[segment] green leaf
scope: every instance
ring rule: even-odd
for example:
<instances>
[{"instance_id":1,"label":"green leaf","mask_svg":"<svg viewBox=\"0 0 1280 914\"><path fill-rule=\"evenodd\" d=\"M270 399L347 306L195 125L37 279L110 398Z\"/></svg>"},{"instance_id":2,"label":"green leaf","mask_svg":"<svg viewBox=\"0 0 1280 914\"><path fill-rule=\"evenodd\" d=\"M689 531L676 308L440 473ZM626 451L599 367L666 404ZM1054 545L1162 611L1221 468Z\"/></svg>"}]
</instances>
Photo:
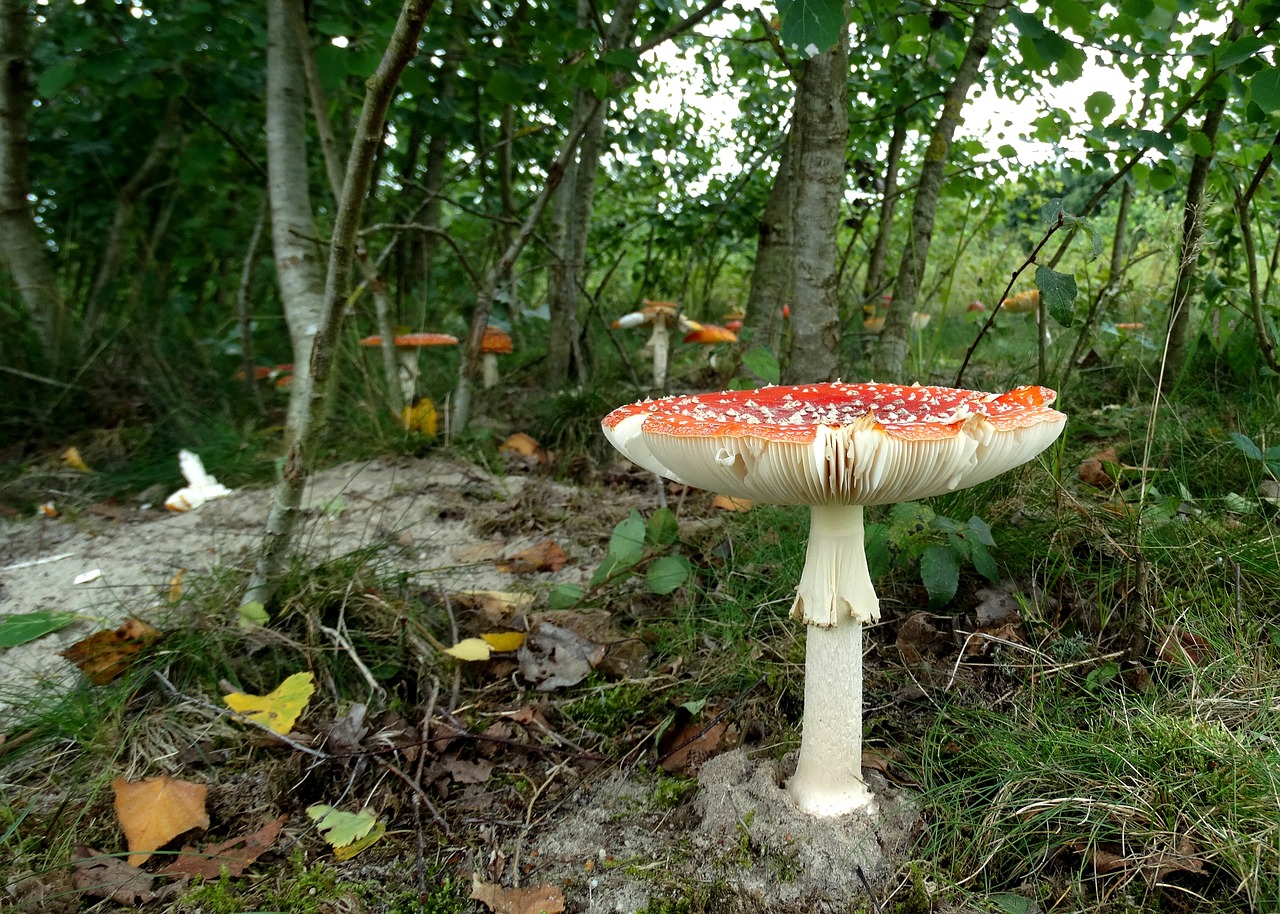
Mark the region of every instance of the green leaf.
<instances>
[{"instance_id":1,"label":"green leaf","mask_svg":"<svg viewBox=\"0 0 1280 914\"><path fill-rule=\"evenodd\" d=\"M1149 179L1150 188L1158 193L1173 187L1177 180L1177 175L1175 169L1167 160L1152 169Z\"/></svg>"},{"instance_id":2,"label":"green leaf","mask_svg":"<svg viewBox=\"0 0 1280 914\"><path fill-rule=\"evenodd\" d=\"M595 587L601 584L629 575L634 562L622 562L615 553L610 552L605 557L592 576L588 583L588 587Z\"/></svg>"},{"instance_id":3,"label":"green leaf","mask_svg":"<svg viewBox=\"0 0 1280 914\"><path fill-rule=\"evenodd\" d=\"M931 605L938 606L947 603L955 596L959 581L959 571L954 554L947 546L934 545L926 549L920 560L921 579L929 595Z\"/></svg>"},{"instance_id":4,"label":"green leaf","mask_svg":"<svg viewBox=\"0 0 1280 914\"><path fill-rule=\"evenodd\" d=\"M362 838L372 830L377 820L377 815L374 810L367 808L358 813L351 813L339 810L325 804L315 804L306 808L307 816L313 820L327 842L334 848L350 845Z\"/></svg>"},{"instance_id":5,"label":"green leaf","mask_svg":"<svg viewBox=\"0 0 1280 914\"><path fill-rule=\"evenodd\" d=\"M835 46L846 26L844 0L778 0L777 7L781 20L780 36L783 44L800 52L807 58L824 52Z\"/></svg>"},{"instance_id":6,"label":"green leaf","mask_svg":"<svg viewBox=\"0 0 1280 914\"><path fill-rule=\"evenodd\" d=\"M1044 265L1039 265L1035 274L1035 283L1040 292L1042 302L1054 320L1063 326L1070 327L1074 319L1074 304L1078 291L1075 279L1072 275L1057 272Z\"/></svg>"},{"instance_id":7,"label":"green leaf","mask_svg":"<svg viewBox=\"0 0 1280 914\"><path fill-rule=\"evenodd\" d=\"M1005 914L1030 914L1034 911L1038 911L1039 907L1026 897L1012 893L1003 893L989 896L988 900L993 903Z\"/></svg>"},{"instance_id":8,"label":"green leaf","mask_svg":"<svg viewBox=\"0 0 1280 914\"><path fill-rule=\"evenodd\" d=\"M36 94L43 98L52 98L73 81L78 67L76 58L67 58L52 65L42 72L36 84Z\"/></svg>"},{"instance_id":9,"label":"green leaf","mask_svg":"<svg viewBox=\"0 0 1280 914\"><path fill-rule=\"evenodd\" d=\"M1065 216L1061 199L1054 198L1042 205L1040 211L1040 216L1041 222L1047 225L1051 225L1057 222L1060 216Z\"/></svg>"},{"instance_id":10,"label":"green leaf","mask_svg":"<svg viewBox=\"0 0 1280 914\"><path fill-rule=\"evenodd\" d=\"M627 70L636 70L639 65L639 53L633 49L616 49L608 52L602 57L602 62L611 67Z\"/></svg>"},{"instance_id":11,"label":"green leaf","mask_svg":"<svg viewBox=\"0 0 1280 914\"><path fill-rule=\"evenodd\" d=\"M993 583L998 582L999 578L998 568L994 559L983 542L977 538L969 539L971 550L970 559L976 571Z\"/></svg>"},{"instance_id":12,"label":"green leaf","mask_svg":"<svg viewBox=\"0 0 1280 914\"><path fill-rule=\"evenodd\" d=\"M677 556L663 556L651 564L646 573L646 580L653 593L666 596L684 584L690 574L691 568L687 560Z\"/></svg>"},{"instance_id":13,"label":"green leaf","mask_svg":"<svg viewBox=\"0 0 1280 914\"><path fill-rule=\"evenodd\" d=\"M53 610L43 610L29 613L7 616L0 620L0 648L14 647L32 641L70 625L80 617L75 613Z\"/></svg>"},{"instance_id":14,"label":"green leaf","mask_svg":"<svg viewBox=\"0 0 1280 914\"><path fill-rule=\"evenodd\" d=\"M1249 438L1242 434L1237 432L1233 432L1229 436L1238 449L1251 459L1256 460L1263 460L1263 454L1260 448Z\"/></svg>"},{"instance_id":15,"label":"green leaf","mask_svg":"<svg viewBox=\"0 0 1280 914\"><path fill-rule=\"evenodd\" d=\"M1094 30L1093 25L1093 14L1085 5L1077 0L1055 0L1050 6L1051 15L1054 20L1072 29L1082 37L1088 38Z\"/></svg>"},{"instance_id":16,"label":"green leaf","mask_svg":"<svg viewBox=\"0 0 1280 914\"><path fill-rule=\"evenodd\" d=\"M1254 36L1245 36L1221 49L1218 60L1218 66L1225 69L1249 59L1271 44L1260 37Z\"/></svg>"},{"instance_id":17,"label":"green leaf","mask_svg":"<svg viewBox=\"0 0 1280 914\"><path fill-rule=\"evenodd\" d=\"M975 539L987 546L992 547L996 546L990 527L986 522L977 516L972 516L968 521L968 526Z\"/></svg>"},{"instance_id":18,"label":"green leaf","mask_svg":"<svg viewBox=\"0 0 1280 914\"><path fill-rule=\"evenodd\" d=\"M1280 109L1280 68L1272 67L1255 73L1249 82L1249 91L1252 102L1265 111L1272 112Z\"/></svg>"},{"instance_id":19,"label":"green leaf","mask_svg":"<svg viewBox=\"0 0 1280 914\"><path fill-rule=\"evenodd\" d=\"M1001 145L997 150L999 155L1004 158L1016 158L1018 154L1018 150L1013 146L1007 143Z\"/></svg>"},{"instance_id":20,"label":"green leaf","mask_svg":"<svg viewBox=\"0 0 1280 914\"><path fill-rule=\"evenodd\" d=\"M356 48L348 48L344 61L349 75L362 79L368 79L376 70L382 58L382 54L378 49L370 47L358 47Z\"/></svg>"},{"instance_id":21,"label":"green leaf","mask_svg":"<svg viewBox=\"0 0 1280 914\"><path fill-rule=\"evenodd\" d=\"M571 583L562 583L553 588L548 597L548 610L561 610L570 608L576 605L582 600L583 590L581 586Z\"/></svg>"},{"instance_id":22,"label":"green leaf","mask_svg":"<svg viewBox=\"0 0 1280 914\"><path fill-rule=\"evenodd\" d=\"M742 357L743 366L766 383L771 384L778 384L780 377L780 367L777 359L771 350L763 346L755 346L745 352Z\"/></svg>"},{"instance_id":23,"label":"green leaf","mask_svg":"<svg viewBox=\"0 0 1280 914\"><path fill-rule=\"evenodd\" d=\"M633 509L630 515L616 525L610 540L609 553L617 558L620 563L629 566L638 563L643 555L645 536L645 523L638 511Z\"/></svg>"},{"instance_id":24,"label":"green leaf","mask_svg":"<svg viewBox=\"0 0 1280 914\"><path fill-rule=\"evenodd\" d=\"M1213 153L1213 142L1208 135L1201 131L1196 131L1189 136L1189 144L1196 156L1204 158L1210 157Z\"/></svg>"},{"instance_id":25,"label":"green leaf","mask_svg":"<svg viewBox=\"0 0 1280 914\"><path fill-rule=\"evenodd\" d=\"M870 577L876 580L888 573L892 566L892 556L888 547L887 527L883 524L867 523L864 531L865 543L865 550Z\"/></svg>"},{"instance_id":26,"label":"green leaf","mask_svg":"<svg viewBox=\"0 0 1280 914\"><path fill-rule=\"evenodd\" d=\"M240 627L246 629L256 626L266 626L270 618L263 603L256 601L252 601L239 606L238 611Z\"/></svg>"},{"instance_id":27,"label":"green leaf","mask_svg":"<svg viewBox=\"0 0 1280 914\"><path fill-rule=\"evenodd\" d=\"M652 513L646 525L645 538L648 544L659 547L669 545L675 542L678 537L679 531L678 521L670 508L663 507L656 510Z\"/></svg>"},{"instance_id":28,"label":"green leaf","mask_svg":"<svg viewBox=\"0 0 1280 914\"><path fill-rule=\"evenodd\" d=\"M1100 91L1093 93L1087 97L1084 103L1085 112L1094 124L1100 124L1115 108L1115 98L1110 92Z\"/></svg>"},{"instance_id":29,"label":"green leaf","mask_svg":"<svg viewBox=\"0 0 1280 914\"><path fill-rule=\"evenodd\" d=\"M502 104L516 104L521 101L524 93L524 85L514 74L508 71L498 70L491 75L486 85L486 94Z\"/></svg>"}]
</instances>

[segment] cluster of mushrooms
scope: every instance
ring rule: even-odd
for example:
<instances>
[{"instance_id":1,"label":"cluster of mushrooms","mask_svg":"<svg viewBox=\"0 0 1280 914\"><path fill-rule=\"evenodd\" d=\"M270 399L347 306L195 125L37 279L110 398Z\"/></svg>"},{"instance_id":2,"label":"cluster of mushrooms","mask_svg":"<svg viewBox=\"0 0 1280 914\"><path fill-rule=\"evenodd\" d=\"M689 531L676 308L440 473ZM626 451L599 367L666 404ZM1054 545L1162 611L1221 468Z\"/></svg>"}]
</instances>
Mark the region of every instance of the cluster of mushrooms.
<instances>
[{"instance_id":1,"label":"cluster of mushrooms","mask_svg":"<svg viewBox=\"0 0 1280 914\"><path fill-rule=\"evenodd\" d=\"M816 816L837 816L876 808L862 775L862 628L881 616L864 552L863 507L925 498L976 485L1032 459L1059 437L1067 416L1051 408L1057 393L1042 387L1020 387L1002 394L948 388L836 382L661 398L621 407L603 418L603 433L624 456L653 473L691 486L765 504L811 506L811 524L806 559L790 615L807 624L804 716L797 768L785 787L800 810Z\"/></svg>"}]
</instances>

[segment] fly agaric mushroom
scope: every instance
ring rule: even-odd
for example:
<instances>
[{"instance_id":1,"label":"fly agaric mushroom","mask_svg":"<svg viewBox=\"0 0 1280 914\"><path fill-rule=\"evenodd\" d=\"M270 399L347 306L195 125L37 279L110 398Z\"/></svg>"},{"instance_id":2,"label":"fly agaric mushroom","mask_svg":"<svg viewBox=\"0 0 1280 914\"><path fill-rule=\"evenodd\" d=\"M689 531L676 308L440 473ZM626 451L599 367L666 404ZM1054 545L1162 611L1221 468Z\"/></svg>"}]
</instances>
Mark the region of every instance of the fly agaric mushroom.
<instances>
[{"instance_id":1,"label":"fly agaric mushroom","mask_svg":"<svg viewBox=\"0 0 1280 914\"><path fill-rule=\"evenodd\" d=\"M513 352L513 344L510 336L504 329L490 325L485 328L480 348L482 354L483 388L489 389L497 385L499 378L497 362L497 354L509 354Z\"/></svg>"},{"instance_id":2,"label":"fly agaric mushroom","mask_svg":"<svg viewBox=\"0 0 1280 914\"><path fill-rule=\"evenodd\" d=\"M678 306L676 302L650 300L646 299L642 310L624 315L612 323L612 329L628 329L648 324L652 326L652 331L645 348L652 348L654 387L660 389L665 386L669 349L669 329L677 320Z\"/></svg>"},{"instance_id":3,"label":"fly agaric mushroom","mask_svg":"<svg viewBox=\"0 0 1280 914\"><path fill-rule=\"evenodd\" d=\"M402 396L403 402L407 405L414 403L419 374L418 351L422 347L446 345L457 345L458 341L456 336L440 333L417 332L397 335L392 339L397 355ZM382 338L379 334L361 339L360 346L377 347L382 345Z\"/></svg>"},{"instance_id":4,"label":"fly agaric mushroom","mask_svg":"<svg viewBox=\"0 0 1280 914\"><path fill-rule=\"evenodd\" d=\"M1064 427L1066 416L1048 407L1057 394L1043 387L1021 387L1003 395L947 388L872 384L825 383L665 398L621 407L603 418L604 434L619 451L644 468L687 485L767 504L810 505L811 523L807 557L790 615L807 623L805 704L799 760L786 789L801 810L817 816L834 816L875 807L861 776L862 626L881 615L864 553L863 506L915 500L975 485L1031 459L1051 444Z\"/></svg>"}]
</instances>

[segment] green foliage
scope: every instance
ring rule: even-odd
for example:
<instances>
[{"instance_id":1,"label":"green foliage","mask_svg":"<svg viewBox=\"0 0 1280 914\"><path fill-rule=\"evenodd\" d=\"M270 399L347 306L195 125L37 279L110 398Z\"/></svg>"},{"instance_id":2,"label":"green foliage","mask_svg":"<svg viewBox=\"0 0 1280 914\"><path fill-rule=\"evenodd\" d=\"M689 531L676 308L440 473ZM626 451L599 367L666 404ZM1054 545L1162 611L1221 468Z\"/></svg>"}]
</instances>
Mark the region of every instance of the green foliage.
<instances>
[{"instance_id":1,"label":"green foliage","mask_svg":"<svg viewBox=\"0 0 1280 914\"><path fill-rule=\"evenodd\" d=\"M842 31L847 28L844 2L840 0L778 0L777 6L781 21L780 37L784 44L806 57L814 56L831 48L839 41Z\"/></svg>"},{"instance_id":2,"label":"green foliage","mask_svg":"<svg viewBox=\"0 0 1280 914\"><path fill-rule=\"evenodd\" d=\"M937 514L927 505L915 502L905 502L892 506L887 523L867 523L866 528L866 545L869 569L874 580L892 571L916 568L934 607L947 604L957 593L961 566L968 565L993 583L999 580L998 569L989 549L996 546L989 526L976 515L962 523Z\"/></svg>"},{"instance_id":3,"label":"green foliage","mask_svg":"<svg viewBox=\"0 0 1280 914\"><path fill-rule=\"evenodd\" d=\"M1233 432L1228 436L1238 450L1251 460L1261 462L1266 471L1275 479L1280 480L1280 444L1270 447L1264 452L1260 446L1246 436L1238 432Z\"/></svg>"},{"instance_id":4,"label":"green foliage","mask_svg":"<svg viewBox=\"0 0 1280 914\"><path fill-rule=\"evenodd\" d=\"M608 586L615 586L636 575L643 575L651 593L666 596L685 584L692 572L692 566L684 556L667 553L668 549L676 544L679 535L678 522L670 508L659 508L652 513L647 521L635 509L615 526L606 555L589 580L587 590L596 590ZM575 584L560 584L549 594L549 606L554 609L567 608L580 602L586 595L586 590Z\"/></svg>"}]
</instances>

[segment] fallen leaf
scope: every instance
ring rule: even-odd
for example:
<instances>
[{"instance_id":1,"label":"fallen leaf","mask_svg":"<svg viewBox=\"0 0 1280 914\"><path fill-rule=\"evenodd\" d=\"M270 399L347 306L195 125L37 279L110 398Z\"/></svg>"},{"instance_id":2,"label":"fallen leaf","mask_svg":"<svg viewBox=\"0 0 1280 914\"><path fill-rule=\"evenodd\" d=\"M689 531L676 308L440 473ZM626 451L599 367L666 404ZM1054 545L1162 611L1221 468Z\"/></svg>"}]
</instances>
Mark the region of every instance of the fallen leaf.
<instances>
[{"instance_id":1,"label":"fallen leaf","mask_svg":"<svg viewBox=\"0 0 1280 914\"><path fill-rule=\"evenodd\" d=\"M660 759L664 771L695 776L702 765L711 758L729 750L729 726L724 721L709 726L701 722L689 722L674 732L669 731L664 742L671 746Z\"/></svg>"},{"instance_id":2,"label":"fallen leaf","mask_svg":"<svg viewBox=\"0 0 1280 914\"><path fill-rule=\"evenodd\" d=\"M423 397L415 403L404 407L401 417L401 423L406 429L428 437L433 437L437 433L438 414L434 403L428 397Z\"/></svg>"},{"instance_id":3,"label":"fallen leaf","mask_svg":"<svg viewBox=\"0 0 1280 914\"><path fill-rule=\"evenodd\" d=\"M205 880L219 879L224 867L228 876L235 877L243 874L262 854L273 846L287 818L283 816L269 822L253 833L210 846L198 851L187 847L170 863L158 871L160 874L199 877Z\"/></svg>"},{"instance_id":4,"label":"fallen leaf","mask_svg":"<svg viewBox=\"0 0 1280 914\"><path fill-rule=\"evenodd\" d=\"M238 621L241 629L250 629L256 626L266 626L269 621L269 616L263 603L259 601L252 601L239 605L238 610Z\"/></svg>"},{"instance_id":5,"label":"fallen leaf","mask_svg":"<svg viewBox=\"0 0 1280 914\"><path fill-rule=\"evenodd\" d=\"M752 509L753 504L751 500L739 497L717 494L712 501L712 507L723 510L734 512L746 512Z\"/></svg>"},{"instance_id":6,"label":"fallen leaf","mask_svg":"<svg viewBox=\"0 0 1280 914\"><path fill-rule=\"evenodd\" d=\"M522 432L518 432L508 437L499 448L500 453L508 454L524 458L528 458L537 463L542 464L547 462L547 454L540 444L532 437Z\"/></svg>"},{"instance_id":7,"label":"fallen leaf","mask_svg":"<svg viewBox=\"0 0 1280 914\"><path fill-rule=\"evenodd\" d=\"M568 561L568 555L553 541L549 539L541 543L516 553L497 565L498 569L507 573L518 574L540 572L555 572L561 570Z\"/></svg>"},{"instance_id":8,"label":"fallen leaf","mask_svg":"<svg viewBox=\"0 0 1280 914\"><path fill-rule=\"evenodd\" d=\"M286 735L291 731L299 716L308 703L315 690L313 673L301 672L290 675L269 694L263 696L234 692L224 696L224 703L232 709L267 727L277 734Z\"/></svg>"},{"instance_id":9,"label":"fallen leaf","mask_svg":"<svg viewBox=\"0 0 1280 914\"><path fill-rule=\"evenodd\" d=\"M180 601L182 593L182 583L187 569L183 568L174 574L169 583L167 594L167 599L170 604L175 604Z\"/></svg>"},{"instance_id":10,"label":"fallen leaf","mask_svg":"<svg viewBox=\"0 0 1280 914\"><path fill-rule=\"evenodd\" d=\"M455 546L451 551L452 557L462 564L477 564L495 562L499 561L502 557L506 547L505 541L500 539L487 542ZM457 597L463 597L460 593Z\"/></svg>"},{"instance_id":11,"label":"fallen leaf","mask_svg":"<svg viewBox=\"0 0 1280 914\"><path fill-rule=\"evenodd\" d=\"M350 859L385 835L385 824L379 821L374 810L367 807L357 814L338 810L326 804L314 804L306 809L308 817L312 819L324 838L334 849L336 855L343 860Z\"/></svg>"},{"instance_id":12,"label":"fallen leaf","mask_svg":"<svg viewBox=\"0 0 1280 914\"><path fill-rule=\"evenodd\" d=\"M945 636L929 621L930 617L928 613L921 611L915 611L910 614L900 627L895 642L895 646L901 654L905 663L909 666L919 666L929 658L937 657L948 652L952 646L950 639Z\"/></svg>"},{"instance_id":13,"label":"fallen leaf","mask_svg":"<svg viewBox=\"0 0 1280 914\"><path fill-rule=\"evenodd\" d=\"M477 784L485 782L490 776L494 767L493 762L483 761L469 761L454 757L446 762L442 763L440 773L448 775L452 781L464 784Z\"/></svg>"},{"instance_id":14,"label":"fallen leaf","mask_svg":"<svg viewBox=\"0 0 1280 914\"><path fill-rule=\"evenodd\" d=\"M1114 447L1109 447L1084 460L1077 469L1077 477L1086 484L1098 488L1111 488L1116 482L1107 470L1105 464L1118 464L1118 456Z\"/></svg>"},{"instance_id":15,"label":"fallen leaf","mask_svg":"<svg viewBox=\"0 0 1280 914\"><path fill-rule=\"evenodd\" d=\"M496 914L561 914L565 909L565 901L560 887L548 885L507 889L501 886L483 882L478 873L473 873L473 888L470 898L481 902Z\"/></svg>"},{"instance_id":16,"label":"fallen leaf","mask_svg":"<svg viewBox=\"0 0 1280 914\"><path fill-rule=\"evenodd\" d=\"M38 509L39 513L46 517L55 518L59 516L59 513L53 501L48 501L41 504Z\"/></svg>"},{"instance_id":17,"label":"fallen leaf","mask_svg":"<svg viewBox=\"0 0 1280 914\"><path fill-rule=\"evenodd\" d=\"M54 610L42 610L34 612L7 616L0 618L0 648L14 647L29 642L66 627L82 617L74 613Z\"/></svg>"},{"instance_id":18,"label":"fallen leaf","mask_svg":"<svg viewBox=\"0 0 1280 914\"><path fill-rule=\"evenodd\" d=\"M1176 625L1160 627L1158 631L1161 637L1157 652L1159 659L1170 663L1196 667L1203 666L1205 661L1212 654L1212 644L1203 637L1189 632Z\"/></svg>"},{"instance_id":19,"label":"fallen leaf","mask_svg":"<svg viewBox=\"0 0 1280 914\"><path fill-rule=\"evenodd\" d=\"M510 631L511 632L484 633L479 636L496 652L513 652L518 650L523 644L526 638L526 633Z\"/></svg>"},{"instance_id":20,"label":"fallen leaf","mask_svg":"<svg viewBox=\"0 0 1280 914\"><path fill-rule=\"evenodd\" d=\"M539 622L528 634L518 653L520 675L541 692L576 684L588 676L592 668L604 658L606 651L605 646L587 640L565 628L545 622Z\"/></svg>"},{"instance_id":21,"label":"fallen leaf","mask_svg":"<svg viewBox=\"0 0 1280 914\"><path fill-rule=\"evenodd\" d=\"M83 473L89 473L93 472L87 465L77 447L71 446L66 449L61 456L63 462L73 469Z\"/></svg>"},{"instance_id":22,"label":"fallen leaf","mask_svg":"<svg viewBox=\"0 0 1280 914\"><path fill-rule=\"evenodd\" d=\"M452 598L456 605L476 611L490 624L502 625L510 621L515 615L528 609L533 605L535 599L534 594L493 590L475 590L453 594Z\"/></svg>"},{"instance_id":23,"label":"fallen leaf","mask_svg":"<svg viewBox=\"0 0 1280 914\"><path fill-rule=\"evenodd\" d=\"M74 888L88 895L110 899L120 904L134 905L151 901L155 897L152 890L153 876L115 857L107 855L83 844L74 847L71 857L73 867L71 879Z\"/></svg>"},{"instance_id":24,"label":"fallen leaf","mask_svg":"<svg viewBox=\"0 0 1280 914\"><path fill-rule=\"evenodd\" d=\"M986 587L980 589L974 594L980 601L975 608L975 616L979 625L989 625L1009 619L1021 622L1019 603L1010 591L1007 582L997 587Z\"/></svg>"},{"instance_id":25,"label":"fallen leaf","mask_svg":"<svg viewBox=\"0 0 1280 914\"><path fill-rule=\"evenodd\" d=\"M205 807L207 789L204 785L178 780L163 775L134 782L119 778L113 780L116 813L126 837L130 854L127 862L131 866L139 866L149 858L153 852L180 835L195 828L208 828L210 823Z\"/></svg>"},{"instance_id":26,"label":"fallen leaf","mask_svg":"<svg viewBox=\"0 0 1280 914\"><path fill-rule=\"evenodd\" d=\"M470 662L487 661L490 657L493 649L484 639L472 637L464 639L452 646L443 650L444 653L457 659Z\"/></svg>"},{"instance_id":27,"label":"fallen leaf","mask_svg":"<svg viewBox=\"0 0 1280 914\"><path fill-rule=\"evenodd\" d=\"M72 645L60 654L83 671L94 684L102 685L115 679L125 671L134 656L152 645L163 637L162 632L135 618L129 618L119 627L113 630L98 632Z\"/></svg>"}]
</instances>

